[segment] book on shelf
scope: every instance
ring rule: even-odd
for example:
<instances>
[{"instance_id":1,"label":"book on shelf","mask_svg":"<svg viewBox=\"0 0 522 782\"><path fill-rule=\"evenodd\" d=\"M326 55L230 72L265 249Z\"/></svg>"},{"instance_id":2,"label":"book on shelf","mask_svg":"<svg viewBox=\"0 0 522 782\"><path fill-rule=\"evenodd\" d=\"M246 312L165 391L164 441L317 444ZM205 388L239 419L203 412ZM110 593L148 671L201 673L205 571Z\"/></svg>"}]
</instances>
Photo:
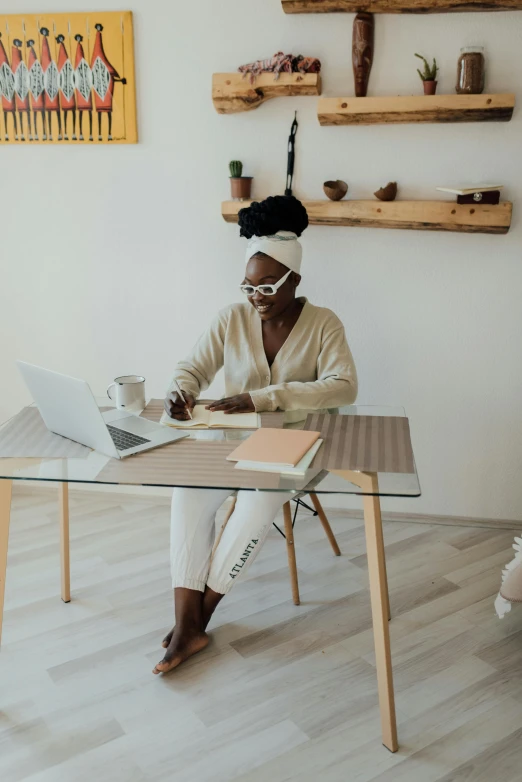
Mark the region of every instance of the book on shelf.
<instances>
[{"instance_id":1,"label":"book on shelf","mask_svg":"<svg viewBox=\"0 0 522 782\"><path fill-rule=\"evenodd\" d=\"M503 185L483 184L478 184L474 186L456 187L436 187L436 191L446 192L457 195L471 195L475 193L484 192L495 191L503 189Z\"/></svg>"}]
</instances>

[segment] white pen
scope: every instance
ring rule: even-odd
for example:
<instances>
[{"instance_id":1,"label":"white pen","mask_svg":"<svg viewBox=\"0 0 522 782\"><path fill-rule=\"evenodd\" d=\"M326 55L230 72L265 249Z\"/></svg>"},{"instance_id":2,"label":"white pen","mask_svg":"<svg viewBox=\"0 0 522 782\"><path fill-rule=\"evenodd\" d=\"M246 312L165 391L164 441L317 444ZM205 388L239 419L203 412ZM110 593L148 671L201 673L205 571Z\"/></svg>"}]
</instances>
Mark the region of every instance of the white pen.
<instances>
[{"instance_id":1,"label":"white pen","mask_svg":"<svg viewBox=\"0 0 522 782\"><path fill-rule=\"evenodd\" d=\"M186 400L181 389L176 381L177 380L173 380L173 384L178 394L185 404L186 408L188 414L190 419L192 420L193 418L192 414L189 408Z\"/></svg>"}]
</instances>

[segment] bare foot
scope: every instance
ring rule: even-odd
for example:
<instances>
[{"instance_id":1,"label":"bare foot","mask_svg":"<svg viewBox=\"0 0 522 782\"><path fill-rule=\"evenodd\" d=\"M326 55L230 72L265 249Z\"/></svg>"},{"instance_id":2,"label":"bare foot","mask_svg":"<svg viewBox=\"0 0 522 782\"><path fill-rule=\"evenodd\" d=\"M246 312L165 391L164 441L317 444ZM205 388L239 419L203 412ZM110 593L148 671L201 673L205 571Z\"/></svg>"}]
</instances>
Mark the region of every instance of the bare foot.
<instances>
[{"instance_id":1,"label":"bare foot","mask_svg":"<svg viewBox=\"0 0 522 782\"><path fill-rule=\"evenodd\" d=\"M170 632L166 635L161 644L163 648L168 648L175 630L175 625Z\"/></svg>"},{"instance_id":2,"label":"bare foot","mask_svg":"<svg viewBox=\"0 0 522 782\"><path fill-rule=\"evenodd\" d=\"M165 637L162 642L161 646L166 649L168 648L173 636L176 629L176 625L174 625L172 629ZM213 611L211 612L205 611L205 606L203 611L202 626L202 630L205 631L209 623L212 616Z\"/></svg>"},{"instance_id":3,"label":"bare foot","mask_svg":"<svg viewBox=\"0 0 522 782\"><path fill-rule=\"evenodd\" d=\"M166 653L162 661L157 664L153 670L153 674L166 673L178 666L187 659L201 651L208 645L209 641L207 634L202 631L194 631L182 634L177 632L175 627L173 633L166 637L171 636Z\"/></svg>"}]
</instances>

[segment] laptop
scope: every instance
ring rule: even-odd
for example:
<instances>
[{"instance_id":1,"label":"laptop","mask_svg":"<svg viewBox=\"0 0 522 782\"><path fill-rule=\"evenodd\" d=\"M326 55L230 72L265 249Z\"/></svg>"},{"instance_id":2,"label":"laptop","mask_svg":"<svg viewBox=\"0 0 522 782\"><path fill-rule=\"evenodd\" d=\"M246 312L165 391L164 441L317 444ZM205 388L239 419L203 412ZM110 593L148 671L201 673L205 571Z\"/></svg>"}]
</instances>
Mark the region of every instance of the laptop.
<instances>
[{"instance_id":1,"label":"laptop","mask_svg":"<svg viewBox=\"0 0 522 782\"><path fill-rule=\"evenodd\" d=\"M16 361L20 371L47 428L52 432L77 442L109 456L120 459L173 442L188 436L188 432L180 432L125 411L115 409L102 413L87 382L58 373L21 361Z\"/></svg>"}]
</instances>

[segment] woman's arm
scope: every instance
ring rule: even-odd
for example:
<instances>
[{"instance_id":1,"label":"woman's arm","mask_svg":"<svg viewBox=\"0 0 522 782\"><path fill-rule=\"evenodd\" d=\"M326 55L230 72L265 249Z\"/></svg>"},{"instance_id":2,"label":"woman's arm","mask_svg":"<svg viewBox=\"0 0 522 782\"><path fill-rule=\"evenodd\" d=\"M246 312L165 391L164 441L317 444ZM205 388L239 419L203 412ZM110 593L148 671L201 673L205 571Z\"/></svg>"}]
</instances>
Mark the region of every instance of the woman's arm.
<instances>
[{"instance_id":1,"label":"woman's arm","mask_svg":"<svg viewBox=\"0 0 522 782\"><path fill-rule=\"evenodd\" d=\"M188 357L176 365L173 377L182 390L197 399L202 391L209 387L215 376L224 363L224 346L228 317L228 310L222 310L215 318L206 332L201 336ZM168 391L172 391L172 382Z\"/></svg>"},{"instance_id":2,"label":"woman's arm","mask_svg":"<svg viewBox=\"0 0 522 782\"><path fill-rule=\"evenodd\" d=\"M270 386L250 393L257 411L298 410L330 408L352 404L356 399L358 387L356 370L352 355L346 339L344 328L336 318L337 325L325 335L317 361L317 380L309 382L289 382Z\"/></svg>"}]
</instances>

